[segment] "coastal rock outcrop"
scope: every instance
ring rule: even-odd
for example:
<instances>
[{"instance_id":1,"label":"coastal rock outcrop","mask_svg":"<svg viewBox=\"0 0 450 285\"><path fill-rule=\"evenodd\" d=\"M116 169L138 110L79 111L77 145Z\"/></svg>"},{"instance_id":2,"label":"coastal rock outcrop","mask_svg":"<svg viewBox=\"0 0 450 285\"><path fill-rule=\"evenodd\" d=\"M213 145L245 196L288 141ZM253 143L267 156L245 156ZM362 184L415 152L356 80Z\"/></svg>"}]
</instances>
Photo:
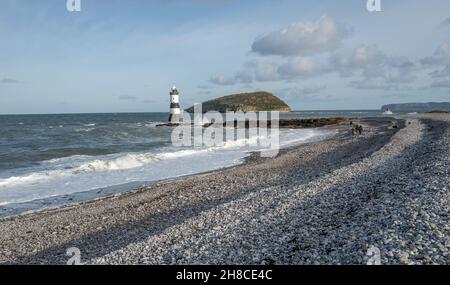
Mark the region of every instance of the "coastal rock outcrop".
<instances>
[{"instance_id":1,"label":"coastal rock outcrop","mask_svg":"<svg viewBox=\"0 0 450 285\"><path fill-rule=\"evenodd\" d=\"M243 93L230 95L207 101L202 103L202 112L216 111L221 113L230 112L247 112L270 111L291 112L292 110L285 102L271 93L265 92L256 92L252 93ZM193 106L185 110L190 113L195 112Z\"/></svg>"}]
</instances>

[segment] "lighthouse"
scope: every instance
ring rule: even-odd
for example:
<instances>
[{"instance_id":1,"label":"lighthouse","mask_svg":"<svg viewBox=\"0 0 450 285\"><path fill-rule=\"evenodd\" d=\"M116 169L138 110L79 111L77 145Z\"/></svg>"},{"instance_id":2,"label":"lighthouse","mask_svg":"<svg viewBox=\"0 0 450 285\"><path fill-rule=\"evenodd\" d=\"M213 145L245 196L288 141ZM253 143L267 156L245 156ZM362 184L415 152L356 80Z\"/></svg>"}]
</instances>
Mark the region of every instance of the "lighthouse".
<instances>
[{"instance_id":1,"label":"lighthouse","mask_svg":"<svg viewBox=\"0 0 450 285\"><path fill-rule=\"evenodd\" d=\"M170 93L170 112L169 123L173 124L177 124L181 122L181 114L179 102L179 93L176 87L174 86L173 86Z\"/></svg>"}]
</instances>

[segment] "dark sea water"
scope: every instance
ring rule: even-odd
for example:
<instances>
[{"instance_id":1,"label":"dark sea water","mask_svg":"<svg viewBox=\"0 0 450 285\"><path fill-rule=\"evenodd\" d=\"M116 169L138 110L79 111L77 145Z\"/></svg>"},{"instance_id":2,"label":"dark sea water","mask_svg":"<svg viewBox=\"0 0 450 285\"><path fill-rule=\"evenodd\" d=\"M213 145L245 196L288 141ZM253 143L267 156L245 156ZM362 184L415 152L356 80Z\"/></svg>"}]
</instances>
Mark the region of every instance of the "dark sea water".
<instances>
[{"instance_id":1,"label":"dark sea water","mask_svg":"<svg viewBox=\"0 0 450 285\"><path fill-rule=\"evenodd\" d=\"M155 124L165 122L169 116L165 113L143 113L127 114L78 114L56 115L28 115L0 116L0 171L4 170L38 165L43 161L77 155L97 156L123 152L134 152L143 151L169 143L170 130L166 128L155 128Z\"/></svg>"},{"instance_id":2,"label":"dark sea water","mask_svg":"<svg viewBox=\"0 0 450 285\"><path fill-rule=\"evenodd\" d=\"M238 142L222 147L194 149L187 147L173 147L170 140L172 128L155 126L167 121L168 113L120 113L118 114L73 114L51 115L0 115L0 205L8 205L59 196L134 183L146 183L163 179L207 171L239 164L250 150ZM379 116L379 111L310 111L280 114L280 119L328 117L356 117ZM280 140L292 144L301 143L321 139L330 135L322 130L281 130Z\"/></svg>"}]
</instances>

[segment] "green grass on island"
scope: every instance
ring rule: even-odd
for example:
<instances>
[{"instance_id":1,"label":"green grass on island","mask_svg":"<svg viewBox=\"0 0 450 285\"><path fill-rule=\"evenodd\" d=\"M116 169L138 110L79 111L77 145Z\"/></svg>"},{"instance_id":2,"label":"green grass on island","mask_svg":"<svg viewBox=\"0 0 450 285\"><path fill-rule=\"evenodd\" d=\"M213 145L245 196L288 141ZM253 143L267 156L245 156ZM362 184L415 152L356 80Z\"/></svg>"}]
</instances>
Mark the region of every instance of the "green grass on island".
<instances>
[{"instance_id":1,"label":"green grass on island","mask_svg":"<svg viewBox=\"0 0 450 285\"><path fill-rule=\"evenodd\" d=\"M283 101L269 92L255 92L253 93L243 93L230 95L207 101L202 103L202 112L217 111L222 113L229 112L254 112L269 111L292 112L291 108ZM195 112L193 106L185 110L190 113Z\"/></svg>"}]
</instances>

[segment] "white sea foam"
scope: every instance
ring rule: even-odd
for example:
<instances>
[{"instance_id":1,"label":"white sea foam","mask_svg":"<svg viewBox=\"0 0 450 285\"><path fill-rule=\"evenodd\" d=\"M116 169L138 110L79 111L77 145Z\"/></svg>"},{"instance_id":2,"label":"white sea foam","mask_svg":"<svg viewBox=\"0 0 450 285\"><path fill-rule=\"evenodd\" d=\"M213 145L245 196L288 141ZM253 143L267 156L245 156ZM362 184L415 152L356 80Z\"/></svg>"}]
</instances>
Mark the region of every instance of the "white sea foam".
<instances>
[{"instance_id":1,"label":"white sea foam","mask_svg":"<svg viewBox=\"0 0 450 285\"><path fill-rule=\"evenodd\" d=\"M248 139L227 142L221 146L217 146L206 148L186 148L166 147L146 153L126 153L97 156L80 155L76 156L54 159L43 162L40 166L28 173L23 173L0 179L0 202L8 204L24 202L51 197L81 192L128 183L153 181L208 171L238 164L248 155L249 151L259 151L262 147L252 147L260 138L255 136ZM334 133L329 131L308 129L309 130L281 130L280 135L280 145L284 147L321 139Z\"/></svg>"},{"instance_id":2,"label":"white sea foam","mask_svg":"<svg viewBox=\"0 0 450 285\"><path fill-rule=\"evenodd\" d=\"M153 128L159 126L157 125L162 125L168 123L166 122L150 122L152 123L147 123L143 126Z\"/></svg>"},{"instance_id":3,"label":"white sea foam","mask_svg":"<svg viewBox=\"0 0 450 285\"><path fill-rule=\"evenodd\" d=\"M96 129L94 128L75 128L75 132L90 132Z\"/></svg>"},{"instance_id":4,"label":"white sea foam","mask_svg":"<svg viewBox=\"0 0 450 285\"><path fill-rule=\"evenodd\" d=\"M72 170L75 174L78 172L103 171L114 170L122 170L135 168L140 167L158 159L152 154L128 154L114 159L108 160L109 159L103 160L98 159L88 163L81 165L73 170Z\"/></svg>"},{"instance_id":5,"label":"white sea foam","mask_svg":"<svg viewBox=\"0 0 450 285\"><path fill-rule=\"evenodd\" d=\"M47 179L51 177L48 173L30 173L32 174L21 176L14 176L4 179L0 179L0 189L9 186L13 185L28 184L32 184L35 182L42 180Z\"/></svg>"}]
</instances>

